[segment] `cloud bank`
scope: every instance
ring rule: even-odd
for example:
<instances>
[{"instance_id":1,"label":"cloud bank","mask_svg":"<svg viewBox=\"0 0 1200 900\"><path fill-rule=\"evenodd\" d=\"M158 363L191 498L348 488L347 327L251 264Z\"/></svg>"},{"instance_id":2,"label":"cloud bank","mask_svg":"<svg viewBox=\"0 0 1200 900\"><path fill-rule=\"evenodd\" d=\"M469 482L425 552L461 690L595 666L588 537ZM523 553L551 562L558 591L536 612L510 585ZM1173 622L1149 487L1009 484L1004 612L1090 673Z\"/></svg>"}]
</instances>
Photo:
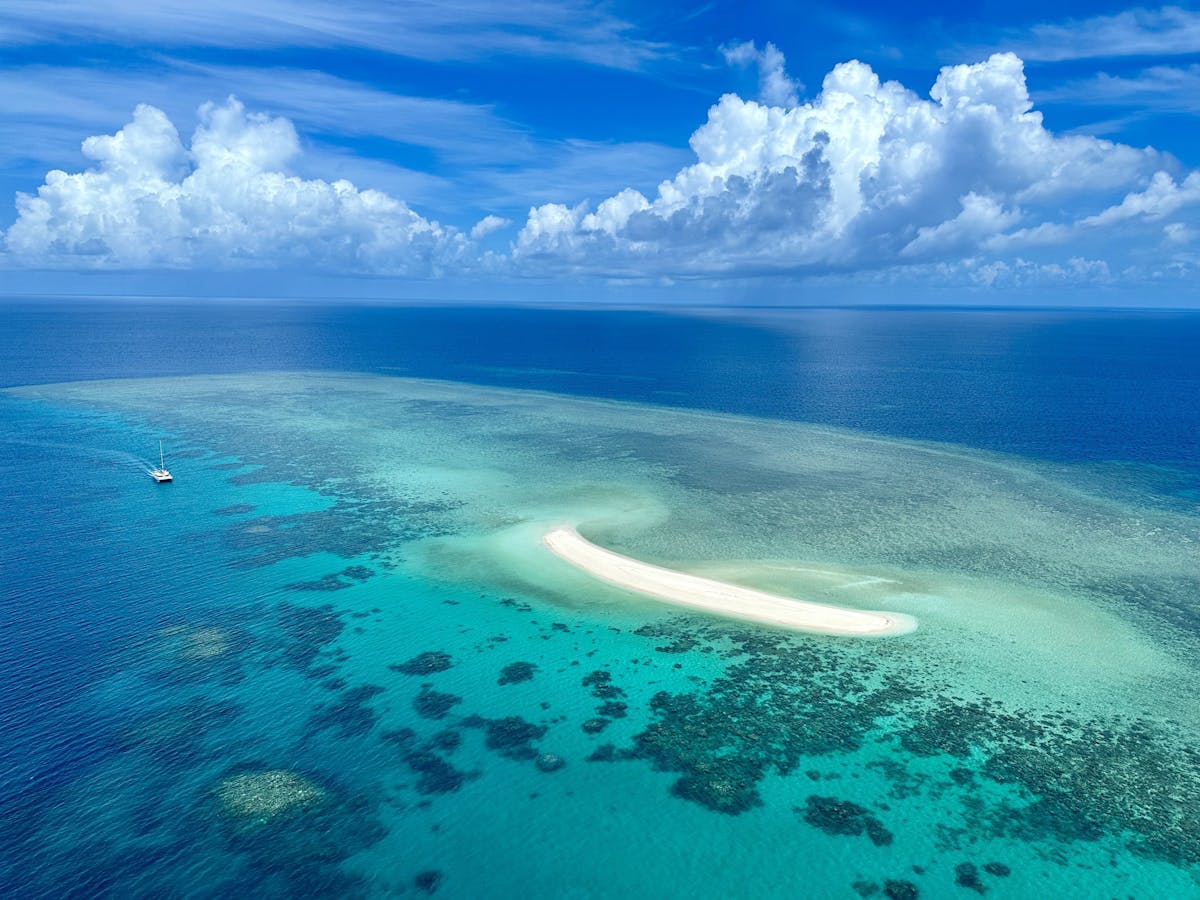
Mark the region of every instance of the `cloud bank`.
<instances>
[{"instance_id":1,"label":"cloud bank","mask_svg":"<svg viewBox=\"0 0 1200 900\"><path fill-rule=\"evenodd\" d=\"M184 145L173 123L158 108L138 106L132 121L115 134L88 138L81 149L94 166L79 174L51 170L36 195L17 195L18 218L6 234L7 251L15 261L29 265L98 268L280 267L294 265L328 270L436 275L445 265L462 261L465 242L457 232L421 217L404 203L376 190L358 190L348 181L305 180L286 173L288 164L300 151L298 136L289 120L247 113L241 103L231 97L224 105L205 104L189 146Z\"/></svg>"},{"instance_id":2,"label":"cloud bank","mask_svg":"<svg viewBox=\"0 0 1200 900\"><path fill-rule=\"evenodd\" d=\"M532 209L515 245L514 256L527 264L614 275L739 276L777 272L823 274L972 259L978 255L1069 242L1094 245L1097 233L1120 220L1148 218L1147 209L1191 212L1194 197L1175 160L1150 148L1139 149L1087 136L1052 134L1032 107L1020 58L998 53L982 63L943 68L925 100L896 82L882 82L868 65L855 61L840 64L825 78L820 94L807 104L772 105L725 94L690 140L697 161L660 185L653 199L628 189L594 205L547 204ZM1150 190L1145 204L1135 198Z\"/></svg>"},{"instance_id":3,"label":"cloud bank","mask_svg":"<svg viewBox=\"0 0 1200 900\"><path fill-rule=\"evenodd\" d=\"M745 44L726 50L731 60L759 67L761 100L725 94L690 138L694 160L647 194L629 186L598 202L536 202L518 226L496 213L453 227L426 218L389 194L290 173L301 146L289 120L248 113L237 100L202 106L199 125L186 145L165 113L144 105L117 134L89 138L82 147L92 165L81 173L49 172L35 195L18 195L18 219L6 233L7 265L71 268L309 268L328 272L430 276L590 277L640 280L794 278L915 279L921 283L990 286L1114 282L1122 279L1179 277L1200 265L1200 177L1166 154L1076 134L1054 134L1032 107L1020 58L999 53L978 64L944 67L925 98L854 60L834 67L813 99L801 104L776 49Z\"/></svg>"}]
</instances>

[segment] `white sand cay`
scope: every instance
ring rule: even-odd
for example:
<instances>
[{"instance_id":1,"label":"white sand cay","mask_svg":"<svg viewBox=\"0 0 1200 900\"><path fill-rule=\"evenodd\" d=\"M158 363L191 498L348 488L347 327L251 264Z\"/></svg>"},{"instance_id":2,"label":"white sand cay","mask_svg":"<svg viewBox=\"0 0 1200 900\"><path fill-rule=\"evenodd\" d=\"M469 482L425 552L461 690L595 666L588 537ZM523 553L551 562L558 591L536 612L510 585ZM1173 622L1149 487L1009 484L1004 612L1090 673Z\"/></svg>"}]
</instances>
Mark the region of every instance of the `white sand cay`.
<instances>
[{"instance_id":1,"label":"white sand cay","mask_svg":"<svg viewBox=\"0 0 1200 900\"><path fill-rule=\"evenodd\" d=\"M916 620L904 614L850 609L793 599L651 565L602 548L587 541L571 526L557 526L544 535L543 543L554 554L591 575L616 586L679 605L716 614L790 629L829 634L860 636L893 634L911 631L916 627Z\"/></svg>"}]
</instances>

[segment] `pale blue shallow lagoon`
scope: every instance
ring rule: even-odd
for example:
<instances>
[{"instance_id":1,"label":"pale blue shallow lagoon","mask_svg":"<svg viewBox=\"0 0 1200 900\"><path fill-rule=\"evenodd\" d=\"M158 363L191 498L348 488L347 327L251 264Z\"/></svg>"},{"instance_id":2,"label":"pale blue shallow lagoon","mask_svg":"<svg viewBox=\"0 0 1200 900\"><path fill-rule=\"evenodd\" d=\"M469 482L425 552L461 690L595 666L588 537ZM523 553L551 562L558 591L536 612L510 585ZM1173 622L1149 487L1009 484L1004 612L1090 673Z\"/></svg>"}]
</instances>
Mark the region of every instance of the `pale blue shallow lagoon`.
<instances>
[{"instance_id":1,"label":"pale blue shallow lagoon","mask_svg":"<svg viewBox=\"0 0 1200 900\"><path fill-rule=\"evenodd\" d=\"M63 349L53 372L36 352L11 349L0 402L4 672L0 894L33 897L429 896L448 897L1200 897L1200 467L1196 451L1196 317L901 312L751 314L738 318L520 311L416 311L190 310L214 337L171 352L146 347L137 310L48 309L10 308L29 344ZM566 521L600 545L650 562L791 596L915 616L917 631L877 640L811 636L694 614L599 583L549 554L540 535ZM157 486L142 471L162 438L175 483Z\"/></svg>"}]
</instances>

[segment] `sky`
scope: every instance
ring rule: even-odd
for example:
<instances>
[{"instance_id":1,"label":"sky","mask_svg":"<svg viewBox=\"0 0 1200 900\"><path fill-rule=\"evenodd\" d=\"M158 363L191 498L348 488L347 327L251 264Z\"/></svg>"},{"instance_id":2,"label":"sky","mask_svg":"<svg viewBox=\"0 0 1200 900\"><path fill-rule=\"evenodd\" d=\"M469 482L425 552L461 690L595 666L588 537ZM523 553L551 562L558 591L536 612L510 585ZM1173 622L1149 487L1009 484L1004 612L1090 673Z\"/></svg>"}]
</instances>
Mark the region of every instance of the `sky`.
<instances>
[{"instance_id":1,"label":"sky","mask_svg":"<svg viewBox=\"0 0 1200 900\"><path fill-rule=\"evenodd\" d=\"M741 304L903 303L1200 306L1200 12L1193 6L1009 2L909 3L673 2L276 0L5 0L0 22L0 293L356 297L494 302L534 301Z\"/></svg>"}]
</instances>

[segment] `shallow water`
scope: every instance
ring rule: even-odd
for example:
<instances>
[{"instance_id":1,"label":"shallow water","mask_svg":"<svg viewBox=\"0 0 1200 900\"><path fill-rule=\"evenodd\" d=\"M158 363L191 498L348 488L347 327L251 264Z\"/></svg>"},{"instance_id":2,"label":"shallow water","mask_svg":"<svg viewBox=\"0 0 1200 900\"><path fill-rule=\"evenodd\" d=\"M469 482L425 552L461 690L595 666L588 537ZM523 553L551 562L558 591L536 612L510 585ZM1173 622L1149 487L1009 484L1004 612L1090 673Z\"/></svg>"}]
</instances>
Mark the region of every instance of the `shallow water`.
<instances>
[{"instance_id":1,"label":"shallow water","mask_svg":"<svg viewBox=\"0 0 1200 900\"><path fill-rule=\"evenodd\" d=\"M1137 486L1165 478L1160 468L1069 465L830 427L372 374L260 374L41 385L3 395L8 471L27 472L21 518L4 522L11 672L22 693L7 715L10 782L1 886L31 895L425 894L444 896L961 896L965 895L1200 896L1200 707L1197 688L1200 578L1195 507ZM574 522L590 540L643 560L807 599L909 613L920 621L914 633L873 640L803 636L692 614L600 584L545 551L540 536L558 522ZM155 486L122 451L151 446L164 434L175 484Z\"/></svg>"}]
</instances>

